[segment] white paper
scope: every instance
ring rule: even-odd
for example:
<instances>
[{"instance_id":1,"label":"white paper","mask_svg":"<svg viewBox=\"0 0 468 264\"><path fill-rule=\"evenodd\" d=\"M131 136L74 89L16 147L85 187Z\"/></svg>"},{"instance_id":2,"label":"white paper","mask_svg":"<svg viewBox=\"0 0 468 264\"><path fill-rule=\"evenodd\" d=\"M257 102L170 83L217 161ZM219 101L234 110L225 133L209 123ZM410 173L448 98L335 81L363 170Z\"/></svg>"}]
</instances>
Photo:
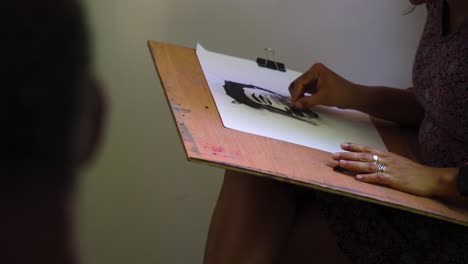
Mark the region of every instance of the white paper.
<instances>
[{"instance_id":1,"label":"white paper","mask_svg":"<svg viewBox=\"0 0 468 264\"><path fill-rule=\"evenodd\" d=\"M198 43L197 48L197 55L203 70L223 123L225 127L237 130L293 143L330 152L342 151L339 144L346 142L364 144L386 150L385 146L376 129L369 118L354 120L344 118L339 111L350 111L324 107L315 107L311 109L312 113L309 117L303 117L299 114L291 114L287 115L279 113L273 107L283 108L284 112L291 110L281 104L285 100L290 100L288 89L289 84L299 76L299 72L288 70L284 72L259 67L256 62L215 53L206 50ZM251 102L239 103L239 96L246 96ZM319 114L317 118L310 118L313 113ZM252 107L253 103L259 103L258 108ZM270 90L272 93L260 89Z\"/></svg>"}]
</instances>

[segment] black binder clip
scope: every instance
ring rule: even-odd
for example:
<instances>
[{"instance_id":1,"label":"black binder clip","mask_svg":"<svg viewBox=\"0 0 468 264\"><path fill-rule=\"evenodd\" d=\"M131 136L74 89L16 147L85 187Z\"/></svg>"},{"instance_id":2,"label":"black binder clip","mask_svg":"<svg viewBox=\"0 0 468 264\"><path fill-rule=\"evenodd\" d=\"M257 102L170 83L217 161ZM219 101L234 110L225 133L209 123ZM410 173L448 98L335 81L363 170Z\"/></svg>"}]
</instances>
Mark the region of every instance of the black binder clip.
<instances>
[{"instance_id":1,"label":"black binder clip","mask_svg":"<svg viewBox=\"0 0 468 264\"><path fill-rule=\"evenodd\" d=\"M258 66L263 67L265 67L273 70L277 70L282 72L286 72L285 64L275 61L275 53L274 49L270 48L265 48L266 59L261 58L257 58L256 63L257 61ZM270 52L272 55L272 59L270 60L269 56Z\"/></svg>"}]
</instances>

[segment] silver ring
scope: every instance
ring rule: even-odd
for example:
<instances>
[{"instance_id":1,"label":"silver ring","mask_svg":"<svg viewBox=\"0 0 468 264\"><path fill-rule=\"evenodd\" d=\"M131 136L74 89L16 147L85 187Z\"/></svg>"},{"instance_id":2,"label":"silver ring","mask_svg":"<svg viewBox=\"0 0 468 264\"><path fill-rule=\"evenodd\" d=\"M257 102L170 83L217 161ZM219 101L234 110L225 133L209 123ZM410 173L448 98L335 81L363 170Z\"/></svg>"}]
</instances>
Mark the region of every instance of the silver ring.
<instances>
[{"instance_id":1,"label":"silver ring","mask_svg":"<svg viewBox=\"0 0 468 264\"><path fill-rule=\"evenodd\" d=\"M377 164L379 161L379 156L374 154L372 157L372 162Z\"/></svg>"},{"instance_id":2,"label":"silver ring","mask_svg":"<svg viewBox=\"0 0 468 264\"><path fill-rule=\"evenodd\" d=\"M377 164L378 170L379 173L384 173L386 169L386 166L382 164L379 163Z\"/></svg>"}]
</instances>

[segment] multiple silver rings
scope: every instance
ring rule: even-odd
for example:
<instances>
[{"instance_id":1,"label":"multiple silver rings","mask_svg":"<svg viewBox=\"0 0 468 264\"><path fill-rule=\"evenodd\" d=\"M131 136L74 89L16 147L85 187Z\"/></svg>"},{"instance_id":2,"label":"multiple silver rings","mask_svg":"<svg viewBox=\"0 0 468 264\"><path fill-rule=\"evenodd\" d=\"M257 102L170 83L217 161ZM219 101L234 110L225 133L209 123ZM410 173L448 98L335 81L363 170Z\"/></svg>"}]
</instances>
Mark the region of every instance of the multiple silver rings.
<instances>
[{"instance_id":1,"label":"multiple silver rings","mask_svg":"<svg viewBox=\"0 0 468 264\"><path fill-rule=\"evenodd\" d=\"M373 156L372 154L372 162L377 165L377 171L380 173L384 173L386 169L386 166L380 163L379 160L380 160L379 156L374 154Z\"/></svg>"}]
</instances>

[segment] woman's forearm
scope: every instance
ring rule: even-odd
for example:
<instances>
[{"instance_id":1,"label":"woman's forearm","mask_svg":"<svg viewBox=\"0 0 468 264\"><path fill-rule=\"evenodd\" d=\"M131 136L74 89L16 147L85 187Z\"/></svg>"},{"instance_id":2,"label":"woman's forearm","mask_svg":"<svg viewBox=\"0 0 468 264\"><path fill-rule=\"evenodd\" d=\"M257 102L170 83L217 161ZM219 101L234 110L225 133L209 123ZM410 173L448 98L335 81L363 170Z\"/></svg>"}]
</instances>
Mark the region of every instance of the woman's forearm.
<instances>
[{"instance_id":1,"label":"woman's forearm","mask_svg":"<svg viewBox=\"0 0 468 264\"><path fill-rule=\"evenodd\" d=\"M360 85L354 85L349 105L346 105L342 108L349 108L361 111L373 116L405 125L418 126L422 120L424 114L424 110L420 105L411 91L393 88L383 87L375 87Z\"/></svg>"}]
</instances>

